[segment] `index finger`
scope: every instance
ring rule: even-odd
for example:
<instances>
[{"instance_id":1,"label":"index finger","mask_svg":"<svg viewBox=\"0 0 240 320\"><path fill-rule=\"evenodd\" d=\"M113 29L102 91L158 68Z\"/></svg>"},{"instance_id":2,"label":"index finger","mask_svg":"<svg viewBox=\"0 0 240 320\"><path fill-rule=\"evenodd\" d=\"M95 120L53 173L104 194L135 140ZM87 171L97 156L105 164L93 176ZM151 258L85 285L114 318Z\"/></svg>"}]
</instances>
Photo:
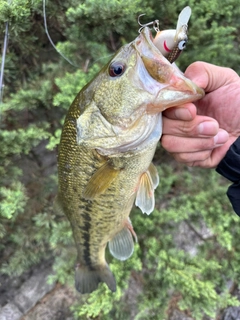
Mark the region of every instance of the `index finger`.
<instances>
[{"instance_id":1,"label":"index finger","mask_svg":"<svg viewBox=\"0 0 240 320\"><path fill-rule=\"evenodd\" d=\"M233 70L229 68L224 67L220 67L209 63L199 61L193 63L187 68L185 72L185 76L189 78L194 82L200 87L204 89L206 92L210 92L216 90L221 87L235 80L239 80L238 74Z\"/></svg>"},{"instance_id":2,"label":"index finger","mask_svg":"<svg viewBox=\"0 0 240 320\"><path fill-rule=\"evenodd\" d=\"M194 119L196 115L197 111L196 107L194 104L190 103L187 103L183 105L178 107L173 107L166 109L163 113L163 115L167 118L174 120L177 120L190 121Z\"/></svg>"},{"instance_id":3,"label":"index finger","mask_svg":"<svg viewBox=\"0 0 240 320\"><path fill-rule=\"evenodd\" d=\"M205 116L197 115L194 119L190 121L171 119L167 117L163 116L163 135L168 135L182 137L192 137L196 138L203 137L209 137L214 136L218 133L219 127L218 123L215 119Z\"/></svg>"}]
</instances>

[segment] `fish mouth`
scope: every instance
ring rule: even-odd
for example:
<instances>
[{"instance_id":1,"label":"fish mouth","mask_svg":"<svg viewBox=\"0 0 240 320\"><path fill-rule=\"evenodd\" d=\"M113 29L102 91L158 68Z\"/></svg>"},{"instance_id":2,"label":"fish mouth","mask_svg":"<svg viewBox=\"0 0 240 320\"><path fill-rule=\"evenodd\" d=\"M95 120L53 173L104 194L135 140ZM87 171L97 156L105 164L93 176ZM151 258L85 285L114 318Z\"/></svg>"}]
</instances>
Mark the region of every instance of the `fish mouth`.
<instances>
[{"instance_id":1,"label":"fish mouth","mask_svg":"<svg viewBox=\"0 0 240 320\"><path fill-rule=\"evenodd\" d=\"M149 28L145 27L135 41L135 47L142 62L140 68L144 67L147 72L140 71L142 78L144 89L156 95L155 101L148 106L148 112L160 112L170 107L180 105L188 102L192 102L202 98L205 94L203 89L199 87L189 79L185 77L175 64L171 64L162 54L158 49L153 42L153 38Z\"/></svg>"}]
</instances>

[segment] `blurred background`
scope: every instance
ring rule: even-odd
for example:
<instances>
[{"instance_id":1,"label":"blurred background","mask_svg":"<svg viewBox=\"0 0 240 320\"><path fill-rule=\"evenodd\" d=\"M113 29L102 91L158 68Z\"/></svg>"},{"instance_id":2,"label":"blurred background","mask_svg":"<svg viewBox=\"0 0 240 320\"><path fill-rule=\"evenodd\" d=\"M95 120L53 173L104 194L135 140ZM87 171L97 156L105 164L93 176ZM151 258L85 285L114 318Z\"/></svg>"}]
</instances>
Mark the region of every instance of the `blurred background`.
<instances>
[{"instance_id":1,"label":"blurred background","mask_svg":"<svg viewBox=\"0 0 240 320\"><path fill-rule=\"evenodd\" d=\"M76 253L69 224L66 217L53 211L53 203L57 190L57 149L65 114L76 94L101 68L121 46L135 39L139 28L137 21L139 14L146 13L141 19L142 23L158 19L161 29L175 29L179 13L188 4L193 11L189 24L189 43L177 62L182 71L194 61L200 60L232 68L240 75L240 8L238 0L107 0L55 0L46 2L46 18L50 35L58 50L68 58L72 64L63 59L51 44L46 34L44 24L43 3L39 0L0 0L0 43L2 55L7 26L9 35L5 61L4 82L0 104L0 319L45 319L58 320L73 319L126 320L130 319L189 320L225 320L240 319L240 294L239 290L240 270L240 219L233 211L226 195L229 182L220 177L214 170L191 168L178 164L159 146L154 159L159 172L160 184L156 192L156 208L150 216L143 215L138 209L132 209L131 218L139 240L134 254L128 261L122 262L115 260L106 251L107 259L118 283L118 290L114 295L103 285L89 296L82 296L75 291L73 282Z\"/></svg>"}]
</instances>

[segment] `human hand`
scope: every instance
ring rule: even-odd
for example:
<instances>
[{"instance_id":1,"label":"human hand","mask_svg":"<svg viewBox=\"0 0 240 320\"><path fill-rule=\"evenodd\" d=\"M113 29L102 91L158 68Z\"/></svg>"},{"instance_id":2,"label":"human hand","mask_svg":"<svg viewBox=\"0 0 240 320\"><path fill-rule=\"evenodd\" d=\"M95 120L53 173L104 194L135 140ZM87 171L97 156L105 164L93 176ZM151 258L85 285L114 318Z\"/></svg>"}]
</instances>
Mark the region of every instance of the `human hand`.
<instances>
[{"instance_id":1,"label":"human hand","mask_svg":"<svg viewBox=\"0 0 240 320\"><path fill-rule=\"evenodd\" d=\"M240 78L232 69L220 67L203 62L195 62L187 68L185 75L198 85L204 89L206 93L205 97L194 104L188 103L181 107L168 108L163 114L163 135L161 141L162 146L173 155L176 160L184 163L190 166L197 166L207 168L215 168L223 158L231 145L240 135Z\"/></svg>"}]
</instances>

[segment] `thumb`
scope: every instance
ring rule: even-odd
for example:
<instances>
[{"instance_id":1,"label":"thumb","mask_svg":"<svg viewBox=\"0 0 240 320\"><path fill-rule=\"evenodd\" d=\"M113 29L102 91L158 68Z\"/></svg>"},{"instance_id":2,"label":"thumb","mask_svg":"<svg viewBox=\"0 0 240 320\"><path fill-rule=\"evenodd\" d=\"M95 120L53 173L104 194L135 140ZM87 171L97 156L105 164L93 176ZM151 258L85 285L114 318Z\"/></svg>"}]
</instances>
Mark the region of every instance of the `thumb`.
<instances>
[{"instance_id":1,"label":"thumb","mask_svg":"<svg viewBox=\"0 0 240 320\"><path fill-rule=\"evenodd\" d=\"M238 74L236 72L229 68L221 67L211 64L204 62L198 61L200 62L195 62L190 65L186 70L185 72L185 76L189 78L199 86L205 90L205 92L210 92L215 90L231 82L233 82L233 80L238 80L239 78Z\"/></svg>"}]
</instances>

